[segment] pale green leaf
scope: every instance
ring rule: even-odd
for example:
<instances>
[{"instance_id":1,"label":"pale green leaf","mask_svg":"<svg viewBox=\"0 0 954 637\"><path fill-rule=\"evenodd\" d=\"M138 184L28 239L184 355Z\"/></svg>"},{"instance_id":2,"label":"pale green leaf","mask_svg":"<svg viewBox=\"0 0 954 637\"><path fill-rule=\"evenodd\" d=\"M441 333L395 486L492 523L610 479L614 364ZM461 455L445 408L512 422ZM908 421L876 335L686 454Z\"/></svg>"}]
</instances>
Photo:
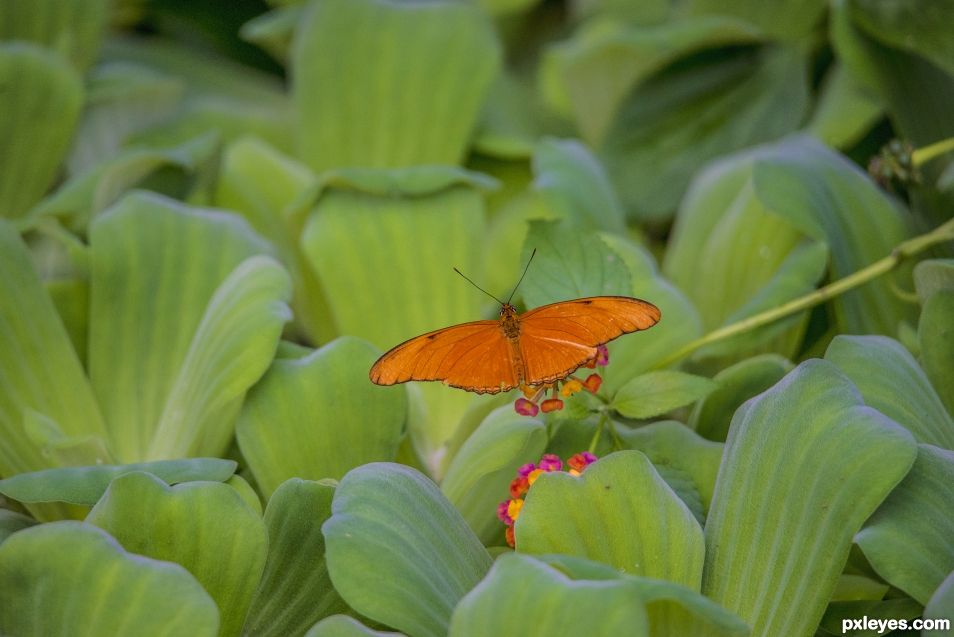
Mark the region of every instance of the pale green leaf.
<instances>
[{"instance_id":1,"label":"pale green leaf","mask_svg":"<svg viewBox=\"0 0 954 637\"><path fill-rule=\"evenodd\" d=\"M509 403L494 410L466 440L450 464L441 483L441 490L451 503L457 508L480 539L486 545L503 544L504 526L496 516L496 506L509 496L508 485L516 477L518 468L524 464L538 461L547 443L546 429L540 420L519 415Z\"/></svg>"},{"instance_id":2,"label":"pale green leaf","mask_svg":"<svg viewBox=\"0 0 954 637\"><path fill-rule=\"evenodd\" d=\"M704 550L701 527L687 507L662 479L644 454L627 450L609 455L592 464L578 477L562 472L543 473L532 486L514 526L517 549L521 552L535 554L560 553L579 556L606 563L623 572L677 582L697 591L701 581Z\"/></svg>"},{"instance_id":3,"label":"pale green leaf","mask_svg":"<svg viewBox=\"0 0 954 637\"><path fill-rule=\"evenodd\" d=\"M940 290L954 290L954 259L928 259L918 263L914 268L913 277L916 291L922 304L936 292Z\"/></svg>"},{"instance_id":4,"label":"pale green leaf","mask_svg":"<svg viewBox=\"0 0 954 637\"><path fill-rule=\"evenodd\" d=\"M954 508L954 451L944 450L930 445L920 444L918 457L909 473L855 536L855 540L876 572L886 581L905 592L922 604L927 604L933 593L954 568L954 519L950 516Z\"/></svg>"},{"instance_id":5,"label":"pale green leaf","mask_svg":"<svg viewBox=\"0 0 954 637\"><path fill-rule=\"evenodd\" d=\"M85 521L105 530L115 537L126 550L156 559L172 561L182 565L199 581L219 607L221 615L220 637L239 635L251 599L263 570L267 548L266 529L261 519L231 486L214 482L192 482L170 487L154 476L144 473L130 473L115 479Z\"/></svg>"},{"instance_id":6,"label":"pale green leaf","mask_svg":"<svg viewBox=\"0 0 954 637\"><path fill-rule=\"evenodd\" d=\"M93 526L72 521L41 525L18 532L0 545L0 620L0 633L20 637L46 637L50 635L69 635L77 637L100 637L104 635L135 635L143 637L182 635L209 637L217 635L219 616L215 601L182 566L126 552L109 534Z\"/></svg>"},{"instance_id":7,"label":"pale green leaf","mask_svg":"<svg viewBox=\"0 0 954 637\"><path fill-rule=\"evenodd\" d=\"M836 148L847 149L858 143L884 115L884 108L876 93L843 64L836 62L828 72L823 82L818 102L805 130L827 145Z\"/></svg>"},{"instance_id":8,"label":"pale green leaf","mask_svg":"<svg viewBox=\"0 0 954 637\"><path fill-rule=\"evenodd\" d=\"M346 615L333 615L322 620L315 625L306 633L304 637L403 637L403 633L372 630L354 618Z\"/></svg>"},{"instance_id":9,"label":"pale green leaf","mask_svg":"<svg viewBox=\"0 0 954 637\"><path fill-rule=\"evenodd\" d=\"M83 89L79 75L63 57L38 46L21 42L0 43L0 129L0 213L0 218L21 217L39 200L48 188L65 156L78 119L83 99Z\"/></svg>"},{"instance_id":10,"label":"pale green leaf","mask_svg":"<svg viewBox=\"0 0 954 637\"><path fill-rule=\"evenodd\" d=\"M943 290L934 294L924 303L918 325L918 341L920 345L920 362L939 397L944 404L949 415L954 415L954 290Z\"/></svg>"},{"instance_id":11,"label":"pale green leaf","mask_svg":"<svg viewBox=\"0 0 954 637\"><path fill-rule=\"evenodd\" d=\"M280 484L292 477L311 479L340 479L351 469L367 462L394 460L401 439L407 411L404 387L387 388L374 385L368 379L368 371L380 352L368 343L354 337L343 337L303 357L290 360L277 360L250 393L244 405L236 430L239 446L262 492L269 497Z\"/></svg>"},{"instance_id":12,"label":"pale green leaf","mask_svg":"<svg viewBox=\"0 0 954 637\"><path fill-rule=\"evenodd\" d=\"M81 71L88 67L95 59L109 19L110 0L72 0L66 3L59 0L33 0L29 2L5 2L0 5L0 41L20 40L33 42L57 52Z\"/></svg>"},{"instance_id":13,"label":"pale green leaf","mask_svg":"<svg viewBox=\"0 0 954 637\"><path fill-rule=\"evenodd\" d=\"M866 404L878 410L909 430L919 442L936 445L946 449L954 449L954 419L948 414L925 373L906 349L898 342L886 337L838 335L829 346L824 358L835 364L858 388Z\"/></svg>"},{"instance_id":14,"label":"pale green leaf","mask_svg":"<svg viewBox=\"0 0 954 637\"><path fill-rule=\"evenodd\" d=\"M796 368L774 387L741 406L731 425L705 530L706 556L702 593L748 622L756 635L811 635L820 621L846 561L854 534L909 470L917 453L912 435L885 416L863 404L855 387L829 362L810 359Z\"/></svg>"},{"instance_id":15,"label":"pale green leaf","mask_svg":"<svg viewBox=\"0 0 954 637\"><path fill-rule=\"evenodd\" d=\"M938 619L951 621L954 616L954 571L952 571L934 593L924 609L923 615L924 619ZM946 631L922 631L922 637L954 637L954 630L950 625Z\"/></svg>"},{"instance_id":16,"label":"pale green leaf","mask_svg":"<svg viewBox=\"0 0 954 637\"><path fill-rule=\"evenodd\" d=\"M0 508L0 544L4 541L11 535L21 530L37 524L36 520L28 516L4 508Z\"/></svg>"},{"instance_id":17,"label":"pale green leaf","mask_svg":"<svg viewBox=\"0 0 954 637\"><path fill-rule=\"evenodd\" d=\"M201 480L223 482L232 477L236 467L235 461L215 458L190 458L123 465L103 465L55 468L35 472L19 474L0 481L0 493L15 500L29 503L58 501L81 505L92 506L100 499L113 479L131 472L147 472L169 484Z\"/></svg>"},{"instance_id":18,"label":"pale green leaf","mask_svg":"<svg viewBox=\"0 0 954 637\"><path fill-rule=\"evenodd\" d=\"M495 637L499 635L546 635L556 637L570 637L582 634L644 637L649 635L649 624L644 604L625 582L609 580L598 581L572 580L556 569L528 556L509 554L500 557L482 583L465 597L455 610L449 633L449 637Z\"/></svg>"},{"instance_id":19,"label":"pale green leaf","mask_svg":"<svg viewBox=\"0 0 954 637\"><path fill-rule=\"evenodd\" d=\"M617 391L610 405L621 414L629 418L644 419L660 416L680 407L688 405L702 398L714 390L718 385L708 378L671 370L660 370L645 373L630 380Z\"/></svg>"},{"instance_id":20,"label":"pale green leaf","mask_svg":"<svg viewBox=\"0 0 954 637\"><path fill-rule=\"evenodd\" d=\"M315 482L296 478L284 482L269 499L264 518L268 534L268 553L262 578L245 620L244 633L258 637L289 637L302 635L316 622L326 616L347 611L347 607L332 586L325 561L325 542L320 526L331 514L331 504L335 488L331 482Z\"/></svg>"},{"instance_id":21,"label":"pale green leaf","mask_svg":"<svg viewBox=\"0 0 954 637\"><path fill-rule=\"evenodd\" d=\"M401 3L384 0L328 0L311 5L297 27L291 57L292 92L297 111L300 157L317 172L337 167L396 167L429 164L457 165L461 162L485 94L500 64L501 51L488 18L471 3Z\"/></svg>"},{"instance_id":22,"label":"pale green leaf","mask_svg":"<svg viewBox=\"0 0 954 637\"><path fill-rule=\"evenodd\" d=\"M174 455L218 455L229 434L241 394L265 369L272 356L287 309L279 300L287 293L287 275L271 261L256 259L237 267L249 257L269 251L267 245L240 218L221 212L190 208L153 194L131 193L95 221L91 228L91 274L89 374L107 422L111 447L119 460L138 461L163 448ZM201 369L211 375L192 387L184 383ZM197 427L205 425L191 418L205 415L211 418L207 439ZM180 439L154 439L162 420L166 431Z\"/></svg>"},{"instance_id":23,"label":"pale green leaf","mask_svg":"<svg viewBox=\"0 0 954 637\"><path fill-rule=\"evenodd\" d=\"M954 21L954 6L947 2L935 2L928 0L921 0L902 2L891 2L868 0L850 0L849 5L854 22L872 36L894 47L906 49L931 61L950 75L954 75L954 44L946 27Z\"/></svg>"},{"instance_id":24,"label":"pale green leaf","mask_svg":"<svg viewBox=\"0 0 954 637\"><path fill-rule=\"evenodd\" d=\"M336 589L350 606L363 615L415 636L436 637L445 635L454 609L462 597L484 577L491 565L491 558L462 517L431 481L413 469L392 463L372 463L350 471L338 485L332 506L333 516L321 527L325 537L328 569Z\"/></svg>"},{"instance_id":25,"label":"pale green leaf","mask_svg":"<svg viewBox=\"0 0 954 637\"><path fill-rule=\"evenodd\" d=\"M689 14L715 14L725 16L731 16L749 23L773 38L788 40L798 40L809 37L822 19L827 4L822 0L777 0L771 3L765 3L758 0L690 0L683 9Z\"/></svg>"}]
</instances>

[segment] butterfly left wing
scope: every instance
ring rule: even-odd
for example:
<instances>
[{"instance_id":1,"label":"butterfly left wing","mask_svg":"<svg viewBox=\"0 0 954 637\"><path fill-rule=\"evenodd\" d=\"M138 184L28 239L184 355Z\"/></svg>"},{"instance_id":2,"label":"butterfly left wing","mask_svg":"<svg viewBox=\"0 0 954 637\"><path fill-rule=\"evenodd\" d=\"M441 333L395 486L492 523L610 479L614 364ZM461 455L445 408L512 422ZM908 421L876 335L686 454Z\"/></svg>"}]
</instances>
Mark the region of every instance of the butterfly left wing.
<instances>
[{"instance_id":1,"label":"butterfly left wing","mask_svg":"<svg viewBox=\"0 0 954 637\"><path fill-rule=\"evenodd\" d=\"M600 296L555 303L530 310L520 316L520 348L526 371L526 383L534 385L551 382L566 377L579 367L595 358L597 346L610 341L624 334L647 329L660 320L661 313L655 305L637 298L618 296Z\"/></svg>"},{"instance_id":2,"label":"butterfly left wing","mask_svg":"<svg viewBox=\"0 0 954 637\"><path fill-rule=\"evenodd\" d=\"M512 389L518 385L509 343L500 328L499 321L485 320L462 324L434 331L411 339L393 348L382 356L372 367L369 374L371 381L380 385L389 385L411 381L442 381L451 386L478 393L496 393Z\"/></svg>"}]
</instances>

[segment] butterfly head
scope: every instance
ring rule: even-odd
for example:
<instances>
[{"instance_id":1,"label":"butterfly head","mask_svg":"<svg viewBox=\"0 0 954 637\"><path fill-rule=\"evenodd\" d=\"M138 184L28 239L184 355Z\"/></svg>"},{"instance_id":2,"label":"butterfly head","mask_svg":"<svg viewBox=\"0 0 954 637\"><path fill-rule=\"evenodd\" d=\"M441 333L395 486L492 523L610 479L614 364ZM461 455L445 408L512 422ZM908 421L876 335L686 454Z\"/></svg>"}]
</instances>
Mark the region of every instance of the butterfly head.
<instances>
[{"instance_id":1,"label":"butterfly head","mask_svg":"<svg viewBox=\"0 0 954 637\"><path fill-rule=\"evenodd\" d=\"M514 306L509 303L503 303L500 310L499 314L501 319L509 319L517 317L517 312Z\"/></svg>"}]
</instances>

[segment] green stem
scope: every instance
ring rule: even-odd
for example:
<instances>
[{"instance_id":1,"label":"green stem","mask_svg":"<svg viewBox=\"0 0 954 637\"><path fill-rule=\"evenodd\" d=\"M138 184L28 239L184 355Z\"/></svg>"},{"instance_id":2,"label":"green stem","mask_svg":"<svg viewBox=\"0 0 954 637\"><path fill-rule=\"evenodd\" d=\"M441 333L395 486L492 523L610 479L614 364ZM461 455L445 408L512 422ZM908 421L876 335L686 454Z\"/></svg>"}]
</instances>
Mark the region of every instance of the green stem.
<instances>
[{"instance_id":1,"label":"green stem","mask_svg":"<svg viewBox=\"0 0 954 637\"><path fill-rule=\"evenodd\" d=\"M911 161L914 166L919 167L938 156L954 150L954 136L934 143L913 151L911 155Z\"/></svg>"},{"instance_id":2,"label":"green stem","mask_svg":"<svg viewBox=\"0 0 954 637\"><path fill-rule=\"evenodd\" d=\"M808 294L777 307L715 330L700 338L690 342L655 364L655 368L664 368L678 361L702 347L749 331L813 307L876 278L892 270L905 260L936 244L954 239L954 218L930 232L903 242L894 248L889 255L852 274Z\"/></svg>"},{"instance_id":3,"label":"green stem","mask_svg":"<svg viewBox=\"0 0 954 637\"><path fill-rule=\"evenodd\" d=\"M601 411L599 420L593 437L591 440L588 450L590 453L594 453L598 445L604 426L608 419L608 415L605 411Z\"/></svg>"}]
</instances>

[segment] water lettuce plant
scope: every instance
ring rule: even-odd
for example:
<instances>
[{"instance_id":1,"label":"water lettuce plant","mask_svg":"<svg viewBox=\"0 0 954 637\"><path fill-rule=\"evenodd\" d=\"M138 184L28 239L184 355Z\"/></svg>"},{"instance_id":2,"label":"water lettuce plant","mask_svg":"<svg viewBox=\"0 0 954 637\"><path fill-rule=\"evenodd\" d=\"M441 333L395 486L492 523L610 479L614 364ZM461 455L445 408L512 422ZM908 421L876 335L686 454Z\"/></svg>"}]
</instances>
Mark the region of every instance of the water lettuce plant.
<instances>
[{"instance_id":1,"label":"water lettuce plant","mask_svg":"<svg viewBox=\"0 0 954 637\"><path fill-rule=\"evenodd\" d=\"M0 1L0 635L408 635L828 636L850 634L859 618L925 623L923 635L954 634L954 143L954 55L947 27L954 19L951 2L732 2L290 0L238 3L228 11L172 0ZM579 297L613 295L646 298L662 312L658 326L613 340L600 354L598 382L586 373L556 389L561 409L540 409L517 392L478 396L435 383L372 385L368 370L384 350L429 330L496 316L500 308L454 273L454 266L495 296L507 295L536 253L512 300L522 310Z\"/></svg>"}]
</instances>

